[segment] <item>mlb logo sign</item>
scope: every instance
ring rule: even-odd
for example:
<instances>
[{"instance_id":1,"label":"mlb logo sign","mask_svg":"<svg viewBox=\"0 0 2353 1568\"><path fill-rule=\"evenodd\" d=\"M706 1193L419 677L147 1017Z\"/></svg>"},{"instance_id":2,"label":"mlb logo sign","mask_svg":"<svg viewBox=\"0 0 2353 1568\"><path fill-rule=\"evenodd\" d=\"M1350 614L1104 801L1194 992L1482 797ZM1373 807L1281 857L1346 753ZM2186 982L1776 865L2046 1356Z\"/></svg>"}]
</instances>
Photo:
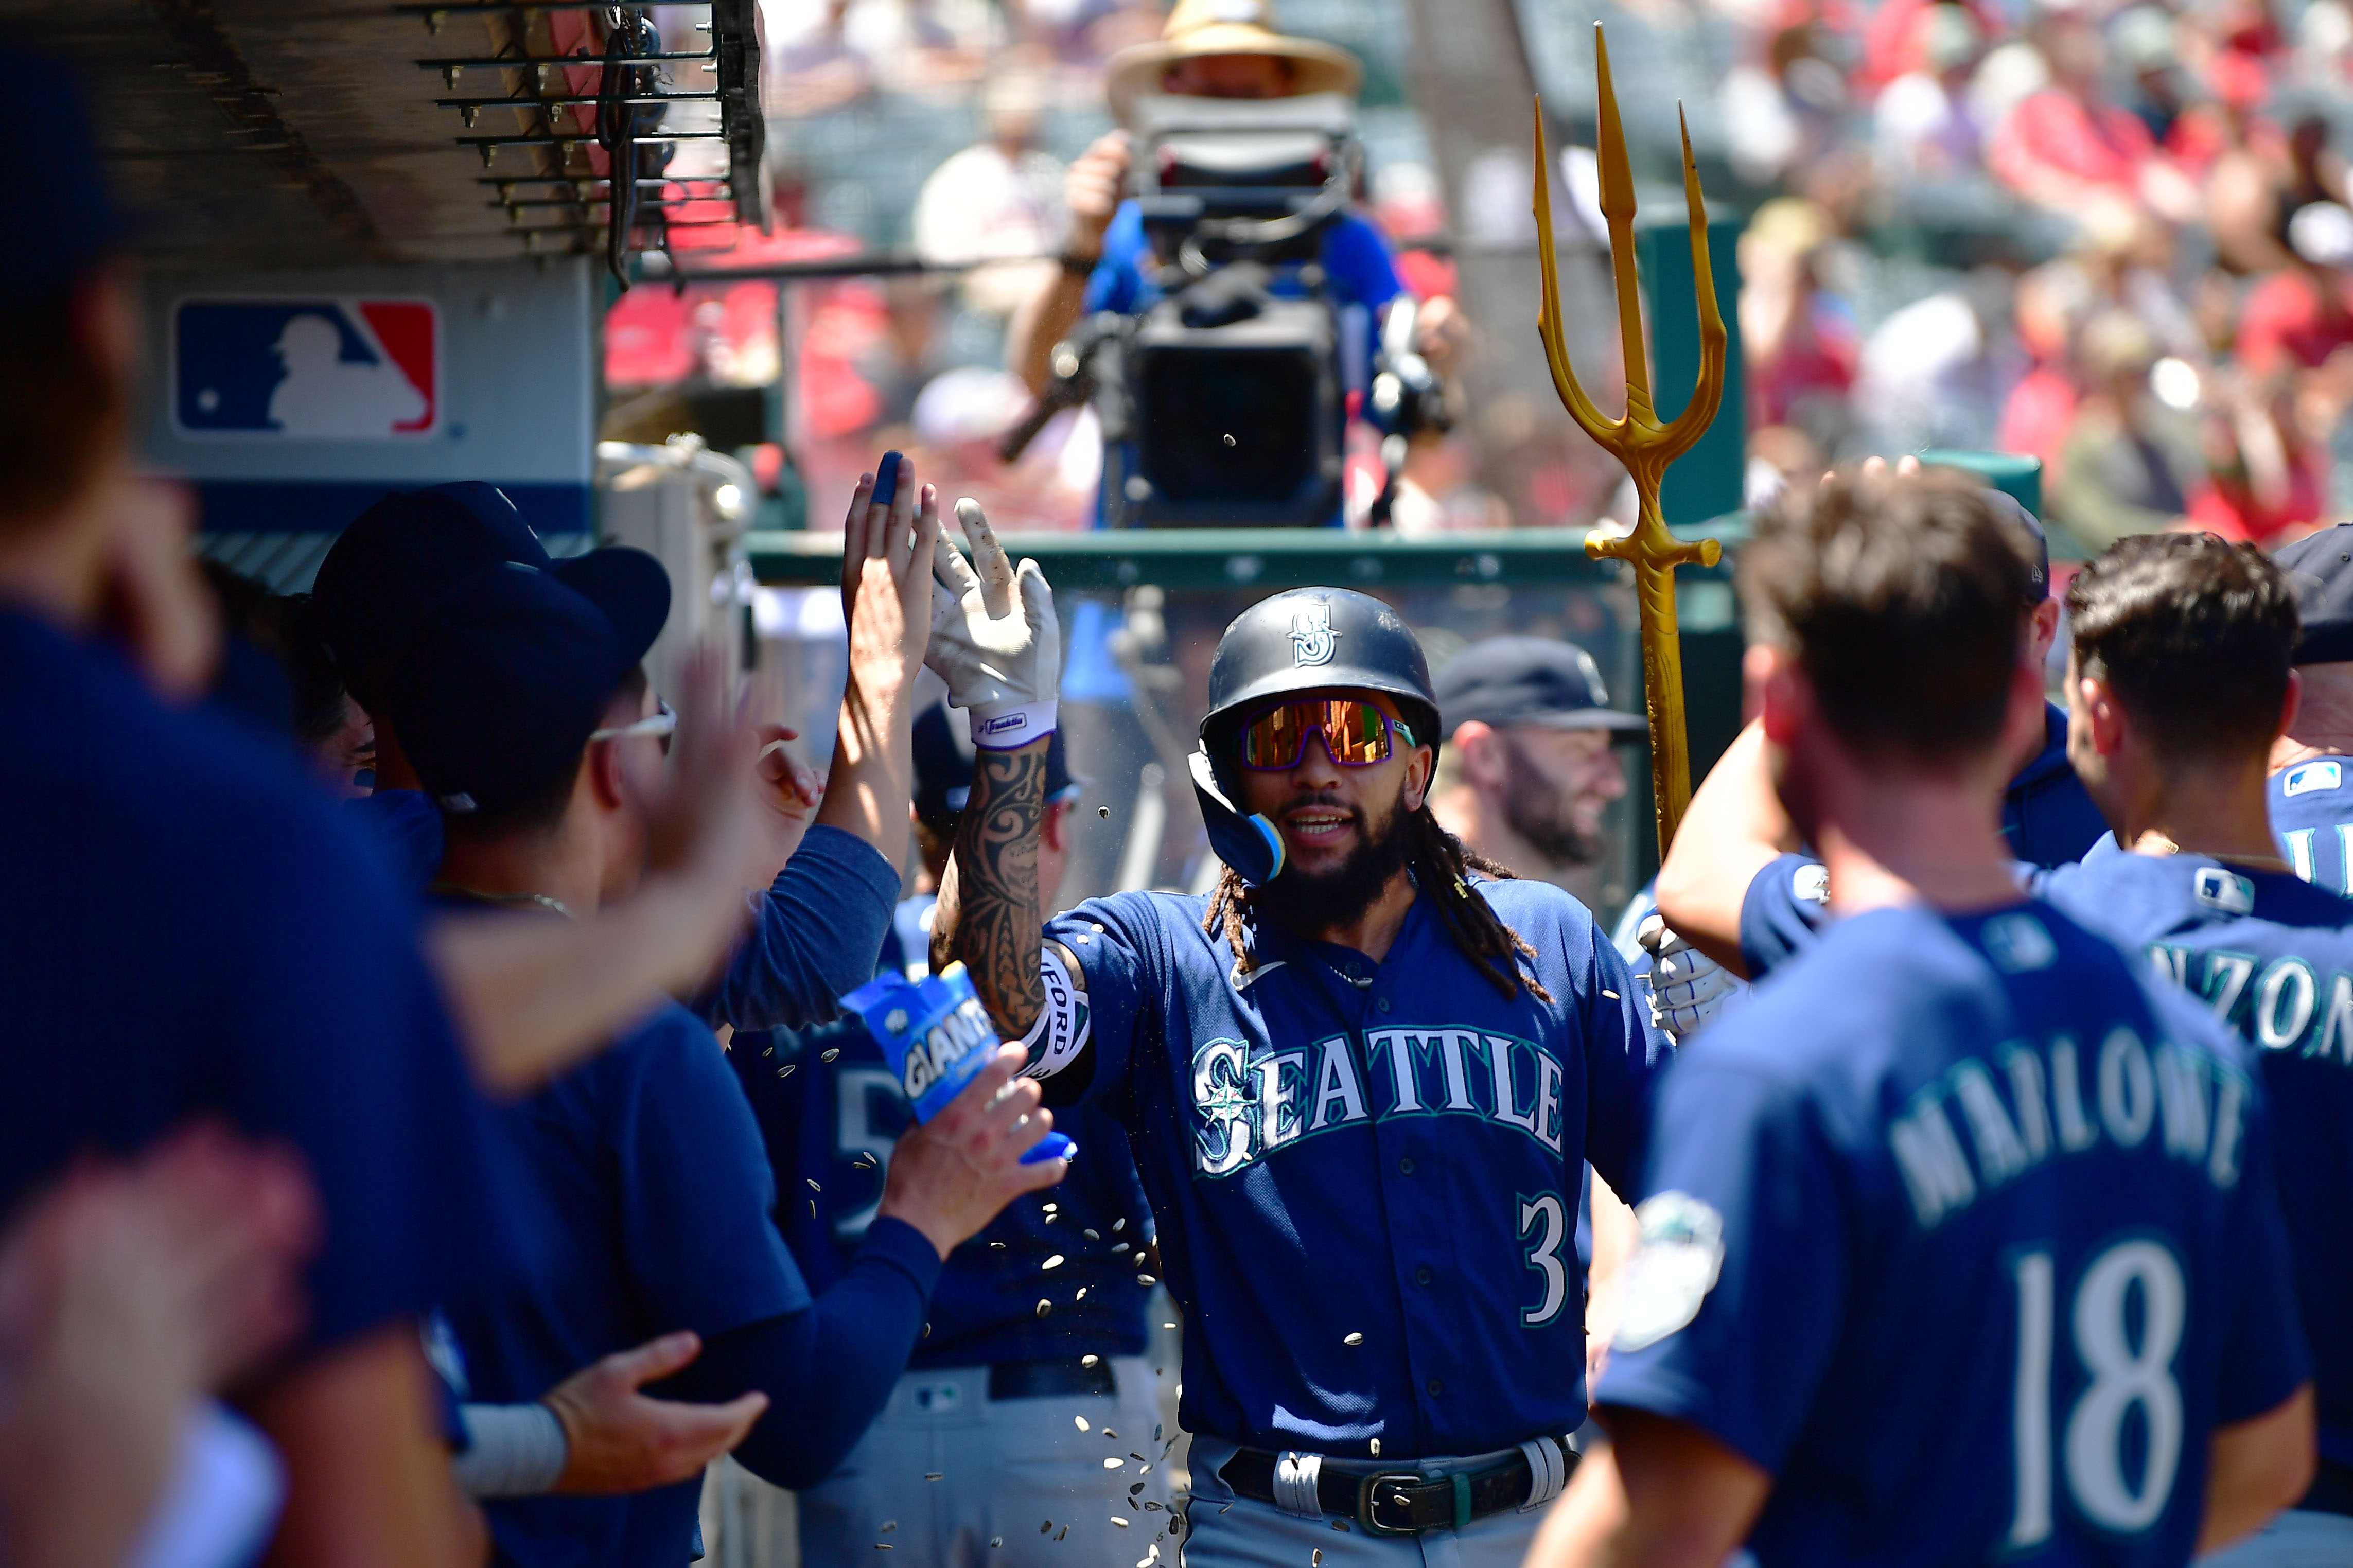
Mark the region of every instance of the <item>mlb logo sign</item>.
<instances>
[{"instance_id":1,"label":"mlb logo sign","mask_svg":"<svg viewBox=\"0 0 2353 1568\"><path fill-rule=\"evenodd\" d=\"M396 440L433 433L440 412L438 307L428 300L262 299L180 300L173 310L173 423L181 434L296 440Z\"/></svg>"}]
</instances>

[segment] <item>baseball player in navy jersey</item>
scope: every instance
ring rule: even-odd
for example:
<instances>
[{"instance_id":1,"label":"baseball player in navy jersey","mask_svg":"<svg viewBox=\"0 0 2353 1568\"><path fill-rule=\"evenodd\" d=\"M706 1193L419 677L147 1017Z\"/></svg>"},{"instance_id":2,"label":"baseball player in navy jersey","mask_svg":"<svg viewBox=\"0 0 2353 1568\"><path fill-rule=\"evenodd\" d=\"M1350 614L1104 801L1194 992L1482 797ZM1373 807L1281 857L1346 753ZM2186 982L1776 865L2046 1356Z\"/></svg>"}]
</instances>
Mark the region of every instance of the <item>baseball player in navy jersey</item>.
<instances>
[{"instance_id":1,"label":"baseball player in navy jersey","mask_svg":"<svg viewBox=\"0 0 2353 1568\"><path fill-rule=\"evenodd\" d=\"M2289 583L2259 551L2206 534L2127 537L2076 574L2067 592L2073 641L2068 677L2074 764L2131 853L2100 853L2042 878L2042 895L2189 989L2252 1048L2271 1099L2278 1187L2295 1259L2301 1318L2313 1330L2320 1450L2318 1477L2301 1502L2248 1542L2211 1562L2248 1568L2353 1563L2353 1349L2329 1329L2353 1313L2353 902L2306 883L2278 853L2265 804L2268 753L2295 708L2299 684L2289 662L2298 626Z\"/></svg>"},{"instance_id":2,"label":"baseball player in navy jersey","mask_svg":"<svg viewBox=\"0 0 2353 1568\"><path fill-rule=\"evenodd\" d=\"M2021 542L1971 488L1932 478L1880 477L1827 485L1807 510L1767 521L1742 557L1742 598L1753 618L1746 671L1779 795L1826 865L1836 924L1677 1058L1663 1077L1638 1211L1642 1235L1597 1412L1614 1439L1582 1467L1531 1562L1541 1564L1718 1563L1744 1542L1760 1563L2180 1563L2250 1531L2300 1494L2311 1472L2312 1394L2271 1169L2273 1137L2264 1087L2205 1010L2051 905L2021 899L1997 823L2009 747L2042 720L2040 679L2016 658Z\"/></svg>"},{"instance_id":3,"label":"baseball player in navy jersey","mask_svg":"<svg viewBox=\"0 0 2353 1568\"><path fill-rule=\"evenodd\" d=\"M1160 1432L1137 1253L1149 1243L1149 1215L1122 1130L1100 1116L1074 1110L1058 1120L1082 1148L1068 1177L1050 1190L1021 1198L949 1257L934 1289L926 1331L888 1406L831 1478L797 1494L802 1561L816 1566L869 1561L879 1539L925 1564L1065 1567L1133 1562L1166 1525L1168 1492L1159 1463L1137 1480L1130 1451L1160 1460L1173 1434ZM881 1198L895 1143L913 1121L898 1080L861 1023L852 1019L818 1030L736 1036L730 1058L760 1120L785 1199L779 1215L796 1255L819 1289L849 1262ZM934 889L971 784L970 745L954 735L961 717L940 706L917 720L914 735L916 837L925 864L918 893L902 903L878 967L918 978L929 973L928 932ZM1068 854L1068 821L1082 787L1067 772L1058 737L1050 744L1039 863L1041 883L1058 886Z\"/></svg>"},{"instance_id":4,"label":"baseball player in navy jersey","mask_svg":"<svg viewBox=\"0 0 2353 1568\"><path fill-rule=\"evenodd\" d=\"M1464 850L1426 807L1440 717L1419 644L1386 605L1344 589L1309 588L1272 595L1238 616L1217 648L1193 779L1226 876L1212 896L1129 894L1090 901L1042 923L1035 868L1043 747L983 754L935 924L934 951L961 955L1004 1028L1028 1037L1050 1100L1096 1105L1128 1129L1187 1332L1180 1418L1193 1436L1185 1553L1188 1563L1516 1563L1574 1458L1564 1439L1585 1420L1581 1273L1570 1240L1582 1162L1612 1184L1630 1179L1644 1139L1650 1086L1662 1052L1621 961L1580 904L1550 884L1521 881Z\"/></svg>"},{"instance_id":5,"label":"baseball player in navy jersey","mask_svg":"<svg viewBox=\"0 0 2353 1568\"><path fill-rule=\"evenodd\" d=\"M1712 1015L1725 987L1711 984L1705 962L1720 963L1735 974L1754 980L1810 942L1821 922L1827 879L1819 857L1809 850L1771 786L1763 736L1752 721L1700 784L1653 887L1662 924L1646 928L1646 943L1669 959L1667 978L1679 987L1662 999L1684 1033ZM1999 817L2005 855L2029 867L2048 868L2078 860L2106 834L2106 823L2069 765L2067 713L2045 701L2040 725L2012 739ZM2058 625L2058 604L2050 597L2047 542L2038 520L2006 493L1980 486L1985 502L2010 525L2027 555L2019 658L2039 681ZM1862 474L1873 482L1887 476L1876 458ZM1920 466L1908 458L1898 477L1916 477Z\"/></svg>"},{"instance_id":6,"label":"baseball player in navy jersey","mask_svg":"<svg viewBox=\"0 0 2353 1568\"><path fill-rule=\"evenodd\" d=\"M2275 557L2299 598L2301 630L2293 657L2299 679L2301 699L2287 728L2273 745L2267 793L2272 826L2297 876L2337 893L2353 895L2353 525L2339 524L2283 548Z\"/></svg>"}]
</instances>

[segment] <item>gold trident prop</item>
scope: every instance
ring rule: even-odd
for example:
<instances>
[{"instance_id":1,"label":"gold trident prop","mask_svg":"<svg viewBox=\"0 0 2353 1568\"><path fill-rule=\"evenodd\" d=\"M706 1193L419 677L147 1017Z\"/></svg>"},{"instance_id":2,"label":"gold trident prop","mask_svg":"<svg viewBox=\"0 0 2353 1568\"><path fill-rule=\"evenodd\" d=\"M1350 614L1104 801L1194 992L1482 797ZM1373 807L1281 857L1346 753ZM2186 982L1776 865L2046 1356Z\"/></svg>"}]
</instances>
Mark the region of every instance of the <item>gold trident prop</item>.
<instances>
[{"instance_id":1,"label":"gold trident prop","mask_svg":"<svg viewBox=\"0 0 2353 1568\"><path fill-rule=\"evenodd\" d=\"M1622 537L1595 530L1585 542L1589 557L1628 560L1635 568L1658 839L1663 858L1690 799L1689 756L1673 577L1674 567L1693 561L1712 567L1721 555L1718 542L1678 542L1664 525L1659 498L1667 467L1690 449L1713 421L1721 399L1728 339L1713 289L1704 208L1686 125L1683 128L1683 155L1702 342L1702 364L1690 404L1671 425L1661 426L1654 414L1642 329L1632 229L1636 203L1602 29L1596 24L1600 206L1608 226L1627 381L1626 416L1615 421L1604 416L1579 387L1565 347L1556 266L1546 142L1540 98L1536 103L1535 211L1541 247L1542 284L1540 331L1556 392L1582 429L1620 461L1635 486L1641 507L1635 527Z\"/></svg>"}]
</instances>

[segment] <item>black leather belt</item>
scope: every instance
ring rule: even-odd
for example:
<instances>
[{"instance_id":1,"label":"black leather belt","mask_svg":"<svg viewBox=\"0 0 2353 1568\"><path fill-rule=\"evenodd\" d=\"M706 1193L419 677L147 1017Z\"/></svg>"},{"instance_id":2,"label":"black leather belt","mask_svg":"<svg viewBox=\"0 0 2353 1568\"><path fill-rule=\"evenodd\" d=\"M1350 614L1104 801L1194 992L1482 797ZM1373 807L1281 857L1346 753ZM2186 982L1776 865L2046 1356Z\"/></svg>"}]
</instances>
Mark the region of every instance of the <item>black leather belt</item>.
<instances>
[{"instance_id":1,"label":"black leather belt","mask_svg":"<svg viewBox=\"0 0 2353 1568\"><path fill-rule=\"evenodd\" d=\"M1116 1379L1107 1358L1094 1358L1092 1366L1076 1357L999 1362L989 1365L987 1394L991 1402L1082 1395L1117 1396Z\"/></svg>"},{"instance_id":2,"label":"black leather belt","mask_svg":"<svg viewBox=\"0 0 2353 1568\"><path fill-rule=\"evenodd\" d=\"M2299 1510L2322 1512L2353 1518L2353 1468L2322 1458L2318 1462L2314 1481L2305 1495L2295 1506Z\"/></svg>"},{"instance_id":3,"label":"black leather belt","mask_svg":"<svg viewBox=\"0 0 2353 1568\"><path fill-rule=\"evenodd\" d=\"M1387 1536L1412 1535L1430 1529L1461 1529L1475 1520L1523 1506L1528 1500L1534 1479L1527 1456L1517 1452L1486 1468L1431 1477L1414 1469L1340 1468L1340 1462L1325 1459L1317 1477L1317 1504L1325 1514L1352 1519L1369 1534ZM1279 1457L1271 1451L1243 1447L1218 1473L1238 1495L1261 1502L1276 1503L1273 1481ZM1560 1438L1548 1436L1538 1440L1556 1445L1565 1458L1564 1477L1573 1472L1579 1457Z\"/></svg>"}]
</instances>

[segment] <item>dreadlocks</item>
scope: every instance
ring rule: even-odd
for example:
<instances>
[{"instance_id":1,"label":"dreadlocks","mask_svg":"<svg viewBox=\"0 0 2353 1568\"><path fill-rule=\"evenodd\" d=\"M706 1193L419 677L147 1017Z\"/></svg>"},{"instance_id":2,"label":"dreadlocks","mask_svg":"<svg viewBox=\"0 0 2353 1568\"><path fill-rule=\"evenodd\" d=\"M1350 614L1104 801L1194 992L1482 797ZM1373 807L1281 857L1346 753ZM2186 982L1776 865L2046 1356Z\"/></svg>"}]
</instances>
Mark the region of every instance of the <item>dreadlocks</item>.
<instances>
[{"instance_id":1,"label":"dreadlocks","mask_svg":"<svg viewBox=\"0 0 2353 1568\"><path fill-rule=\"evenodd\" d=\"M1508 1000L1524 985L1535 999L1549 1004L1553 998L1532 973L1522 974L1518 960L1535 958L1532 946L1500 920L1490 904L1469 886L1468 876L1473 871L1502 879L1516 879L1516 873L1471 849L1440 825L1426 805L1407 817L1407 867L1419 887L1430 892L1452 942ZM1236 954L1238 973L1247 973L1256 966L1249 943L1250 890L1229 867L1223 870L1202 924L1205 934L1217 935L1220 931Z\"/></svg>"}]
</instances>

